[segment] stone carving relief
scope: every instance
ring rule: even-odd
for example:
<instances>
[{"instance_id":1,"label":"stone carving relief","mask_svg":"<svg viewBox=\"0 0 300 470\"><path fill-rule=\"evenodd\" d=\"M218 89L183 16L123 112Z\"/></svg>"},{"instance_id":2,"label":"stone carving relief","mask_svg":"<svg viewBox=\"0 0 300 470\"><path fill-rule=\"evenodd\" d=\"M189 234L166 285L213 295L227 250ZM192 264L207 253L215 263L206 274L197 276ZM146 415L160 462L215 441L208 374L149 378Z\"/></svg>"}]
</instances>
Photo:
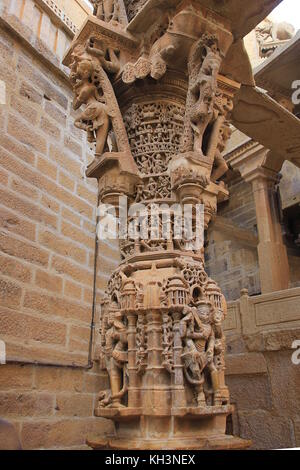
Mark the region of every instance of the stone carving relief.
<instances>
[{"instance_id":1,"label":"stone carving relief","mask_svg":"<svg viewBox=\"0 0 300 470\"><path fill-rule=\"evenodd\" d=\"M124 120L131 148L132 153L140 171L144 175L156 175L167 171L170 158L178 151L183 130L183 120L184 106L177 104L165 103L163 101L132 105L127 111L124 116Z\"/></svg>"},{"instance_id":2,"label":"stone carving relief","mask_svg":"<svg viewBox=\"0 0 300 470\"><path fill-rule=\"evenodd\" d=\"M288 41L294 36L295 32L295 28L290 24L285 22L275 23L267 18L257 26L255 30L256 38L260 48L260 56L265 58L266 57L270 57L282 41Z\"/></svg>"},{"instance_id":3,"label":"stone carving relief","mask_svg":"<svg viewBox=\"0 0 300 470\"><path fill-rule=\"evenodd\" d=\"M100 393L95 415L113 419L116 423L116 447L128 445L126 422L130 421L134 436L131 440L136 448L158 442L157 435L163 435L168 446L173 442L178 446L179 438L172 433L183 421L187 432L190 417L205 416L205 420L194 419L198 439L204 437L203 422L213 437L216 421L221 430L220 437L225 436L226 416L232 411L224 376L225 341L222 326L226 313L226 302L215 282L208 277L204 265L204 248L195 243L199 240L197 214L199 202L204 204L204 227L216 211L218 198L224 200L227 193L220 179L227 167L222 155L231 130L229 122L236 82L220 75L220 66L233 38L227 21L196 2L166 2L150 1L139 17L142 23L131 21L147 0L101 1L94 0L94 14L105 23L94 20L77 41L82 43L72 48L71 79L75 92L74 107L86 106L76 120L76 126L87 131L89 141L96 141L96 159L90 175L98 179L99 199L119 208L119 194L128 195L129 220L125 239L120 240L121 263L110 278L102 304L98 338L101 352L97 357L109 380L109 389ZM126 30L113 22L120 21L120 7L125 6L130 24ZM186 203L193 208L187 221L182 218ZM157 418L164 416L163 430L157 432ZM162 13L156 17L155 12L158 6ZM90 36L91 27L96 29L95 35ZM155 428L156 437L153 441L151 434Z\"/></svg>"},{"instance_id":4,"label":"stone carving relief","mask_svg":"<svg viewBox=\"0 0 300 470\"><path fill-rule=\"evenodd\" d=\"M295 28L290 24L286 22L278 22L280 23L273 22L267 18L257 26L255 30L257 39L260 44L273 41L273 42L280 41L289 40L294 36L295 32Z\"/></svg>"},{"instance_id":5,"label":"stone carving relief","mask_svg":"<svg viewBox=\"0 0 300 470\"><path fill-rule=\"evenodd\" d=\"M90 37L84 46L75 44L72 53L71 75L70 76L75 96L73 105L75 110L79 109L83 105L85 105L85 109L75 121L75 125L79 128L87 131L89 142L96 142L96 154L101 155L105 150L109 131L112 130L118 151L130 151L126 130L109 76L116 74L120 68L119 61L115 51L107 46L100 40Z\"/></svg>"},{"instance_id":6,"label":"stone carving relief","mask_svg":"<svg viewBox=\"0 0 300 470\"><path fill-rule=\"evenodd\" d=\"M144 5L147 1L148 0L124 0L125 7L127 12L128 20L129 21L131 21L136 15Z\"/></svg>"},{"instance_id":7,"label":"stone carving relief","mask_svg":"<svg viewBox=\"0 0 300 470\"><path fill-rule=\"evenodd\" d=\"M100 393L99 400L99 407L109 407L118 408L122 406L121 400L127 394L127 372L128 352L126 320L120 310L117 303L114 302L110 304L107 314L103 314L101 329L102 363L102 367L106 369L108 373L110 384L110 390Z\"/></svg>"},{"instance_id":8,"label":"stone carving relief","mask_svg":"<svg viewBox=\"0 0 300 470\"><path fill-rule=\"evenodd\" d=\"M99 19L106 22L118 22L120 18L120 7L119 0L91 0L91 2L94 8L94 15Z\"/></svg>"},{"instance_id":9,"label":"stone carving relief","mask_svg":"<svg viewBox=\"0 0 300 470\"><path fill-rule=\"evenodd\" d=\"M153 309L162 312L160 324L160 338L159 342L162 346L162 366L170 375L174 374L175 356L178 350L173 350L178 321L174 321L173 312L180 311L179 326L181 350L180 357L185 380L192 392L191 406L201 407L222 405L228 403L228 391L224 383L224 368L225 340L222 327L227 312L225 299L215 282L207 276L203 263L181 257L175 274L162 278L156 266L155 274L161 281L154 282L149 275L152 271L144 272L143 281L136 281L127 267L119 268L112 276L108 286L106 307L102 313L101 331L102 367L107 370L110 380L110 391L103 392L99 398L99 407L120 408L125 407L128 388L128 315L134 315L135 359L135 366L138 375L143 375L149 363L149 353L148 330L146 316L149 309L149 301Z\"/></svg>"},{"instance_id":10,"label":"stone carving relief","mask_svg":"<svg viewBox=\"0 0 300 470\"><path fill-rule=\"evenodd\" d=\"M218 42L215 36L204 34L201 38L192 48L188 62L189 84L186 107L184 135L182 145L182 152L193 151L203 156L203 144L204 134L213 117L214 106L217 90L217 76L221 65L222 59L220 51L218 48Z\"/></svg>"}]
</instances>

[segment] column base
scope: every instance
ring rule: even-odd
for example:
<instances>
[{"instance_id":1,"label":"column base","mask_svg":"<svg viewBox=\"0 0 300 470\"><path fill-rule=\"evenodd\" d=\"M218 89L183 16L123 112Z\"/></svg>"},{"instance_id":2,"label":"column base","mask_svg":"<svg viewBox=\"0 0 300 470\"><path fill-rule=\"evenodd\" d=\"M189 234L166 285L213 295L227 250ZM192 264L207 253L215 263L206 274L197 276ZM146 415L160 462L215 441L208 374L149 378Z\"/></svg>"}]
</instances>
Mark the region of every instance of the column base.
<instances>
[{"instance_id":1,"label":"column base","mask_svg":"<svg viewBox=\"0 0 300 470\"><path fill-rule=\"evenodd\" d=\"M187 438L152 439L144 439L140 438L134 439L125 439L111 438L91 440L87 440L87 444L94 450L245 450L250 447L252 443L251 441L232 436L222 435L214 437L193 439Z\"/></svg>"},{"instance_id":2,"label":"column base","mask_svg":"<svg viewBox=\"0 0 300 470\"><path fill-rule=\"evenodd\" d=\"M145 410L125 408L119 409L97 409L95 415L112 419L115 423L115 435L110 437L98 439L90 437L86 443L95 450L107 449L116 450L231 450L241 450L250 447L250 441L231 436L225 434L227 416L234 412L234 407L230 405L223 406L174 408L170 410L153 409L149 413Z\"/></svg>"}]
</instances>

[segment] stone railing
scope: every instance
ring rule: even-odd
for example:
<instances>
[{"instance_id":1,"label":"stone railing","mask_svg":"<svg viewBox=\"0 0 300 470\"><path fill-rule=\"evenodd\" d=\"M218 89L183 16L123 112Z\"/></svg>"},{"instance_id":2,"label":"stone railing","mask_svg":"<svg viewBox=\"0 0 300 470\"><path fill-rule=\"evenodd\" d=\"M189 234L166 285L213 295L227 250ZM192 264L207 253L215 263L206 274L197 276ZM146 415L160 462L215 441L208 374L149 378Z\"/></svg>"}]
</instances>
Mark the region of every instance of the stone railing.
<instances>
[{"instance_id":1,"label":"stone railing","mask_svg":"<svg viewBox=\"0 0 300 470\"><path fill-rule=\"evenodd\" d=\"M226 334L230 335L234 334L239 335L249 335L274 330L296 328L300 328L300 288L296 288L252 297L249 297L247 291L242 292L241 299L235 302L228 303L228 315L224 327Z\"/></svg>"}]
</instances>

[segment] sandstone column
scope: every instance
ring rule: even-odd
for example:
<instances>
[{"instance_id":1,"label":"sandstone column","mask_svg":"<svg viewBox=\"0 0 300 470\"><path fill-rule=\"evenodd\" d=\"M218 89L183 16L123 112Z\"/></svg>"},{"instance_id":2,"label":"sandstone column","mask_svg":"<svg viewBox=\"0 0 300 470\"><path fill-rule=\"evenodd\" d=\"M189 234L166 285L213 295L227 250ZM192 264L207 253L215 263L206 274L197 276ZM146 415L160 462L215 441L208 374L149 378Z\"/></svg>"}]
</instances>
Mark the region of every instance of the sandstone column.
<instances>
[{"instance_id":1,"label":"sandstone column","mask_svg":"<svg viewBox=\"0 0 300 470\"><path fill-rule=\"evenodd\" d=\"M84 107L74 123L87 132L89 141L95 143L95 159L88 168L87 175L98 179L100 203L110 204L120 215L119 196L127 197L129 229L120 242L122 261L109 280L99 328L101 366L108 374L109 388L100 392L95 415L115 421L115 435L109 439L87 440L92 448L137 449L223 449L247 447L249 443L226 434L226 417L233 412L224 378L225 337L221 326L226 314L226 302L218 286L205 271L203 248L199 242L198 207L204 207L203 228L207 227L217 210L217 202L229 196L226 187L218 181L228 168L222 154L230 132L229 122L234 96L240 84L220 74L222 63L233 41L231 22L191 0L183 3L148 1L128 26L120 24L118 0L110 0L107 12L103 10L103 1L96 2L95 18L89 17L65 58L65 62L70 68L75 97L74 109ZM186 209L187 204L191 209L181 236L177 236L177 216ZM139 229L137 238L134 229L137 225Z\"/></svg>"},{"instance_id":2,"label":"sandstone column","mask_svg":"<svg viewBox=\"0 0 300 470\"><path fill-rule=\"evenodd\" d=\"M252 148L242 157L236 157L230 161L232 168L238 170L243 178L252 185L256 211L257 224L259 239L258 252L260 273L261 287L262 293L266 293L288 289L289 285L289 266L286 247L283 240L279 214L277 186L280 180L278 169L281 168L275 156L270 154L268 150L258 144L253 144Z\"/></svg>"}]
</instances>

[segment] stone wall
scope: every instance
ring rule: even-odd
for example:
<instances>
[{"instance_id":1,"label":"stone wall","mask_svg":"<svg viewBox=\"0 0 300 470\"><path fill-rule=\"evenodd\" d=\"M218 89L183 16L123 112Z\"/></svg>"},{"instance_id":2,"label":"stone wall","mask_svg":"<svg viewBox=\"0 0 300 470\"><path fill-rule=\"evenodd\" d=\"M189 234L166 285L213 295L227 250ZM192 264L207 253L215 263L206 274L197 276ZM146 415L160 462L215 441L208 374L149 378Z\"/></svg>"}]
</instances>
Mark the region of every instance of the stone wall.
<instances>
[{"instance_id":1,"label":"stone wall","mask_svg":"<svg viewBox=\"0 0 300 470\"><path fill-rule=\"evenodd\" d=\"M218 214L209 227L206 254L206 264L210 276L218 282L227 300L235 300L239 298L241 289L247 288L251 295L260 294L260 288L259 269L258 262L257 247L258 241L256 227L256 216L253 196L251 185L245 182L238 175L230 175L228 186L230 194L229 200L218 205Z\"/></svg>"},{"instance_id":2,"label":"stone wall","mask_svg":"<svg viewBox=\"0 0 300 470\"><path fill-rule=\"evenodd\" d=\"M207 265L210 276L218 282L228 301L238 300L241 289L247 288L250 295L258 295L261 291L257 247L258 243L256 213L253 193L251 184L244 181L239 174L229 171L226 182L230 193L229 200L218 205L218 214L210 226L208 232L206 254ZM282 171L282 179L279 186L282 210L283 209L282 228L287 249L290 272L290 288L298 287L300 283L300 248L296 246L291 236L291 220L297 225L299 210L294 209L299 205L299 192L300 182L298 169L291 162L285 162Z\"/></svg>"},{"instance_id":3,"label":"stone wall","mask_svg":"<svg viewBox=\"0 0 300 470\"><path fill-rule=\"evenodd\" d=\"M260 449L270 449L296 447L300 447L300 436L299 432L300 418L300 397L299 393L300 381L300 366L292 362L292 356L296 352L293 348L294 341L299 341L300 335L300 288L254 297L243 295L239 301L229 304L229 311L225 326L227 341L227 355L226 359L227 375L227 383L229 387L232 401L236 407L236 413L231 424L234 433L253 441L253 448Z\"/></svg>"},{"instance_id":4,"label":"stone wall","mask_svg":"<svg viewBox=\"0 0 300 470\"><path fill-rule=\"evenodd\" d=\"M87 433L102 435L111 431L111 422L92 417L98 390L106 383L96 365L92 370L87 368L93 306L93 294L97 182L85 178L85 169L90 157L84 134L73 126L72 93L61 59L72 38L72 30L66 26L67 18L53 17L53 11L41 10L42 1L1 1L0 38L0 79L6 88L6 103L0 106L0 337L6 343L7 365L0 366L0 416L16 424L24 448L83 447ZM118 249L109 244L99 250L106 255L99 257L98 299L102 293L114 259L118 259Z\"/></svg>"}]
</instances>

